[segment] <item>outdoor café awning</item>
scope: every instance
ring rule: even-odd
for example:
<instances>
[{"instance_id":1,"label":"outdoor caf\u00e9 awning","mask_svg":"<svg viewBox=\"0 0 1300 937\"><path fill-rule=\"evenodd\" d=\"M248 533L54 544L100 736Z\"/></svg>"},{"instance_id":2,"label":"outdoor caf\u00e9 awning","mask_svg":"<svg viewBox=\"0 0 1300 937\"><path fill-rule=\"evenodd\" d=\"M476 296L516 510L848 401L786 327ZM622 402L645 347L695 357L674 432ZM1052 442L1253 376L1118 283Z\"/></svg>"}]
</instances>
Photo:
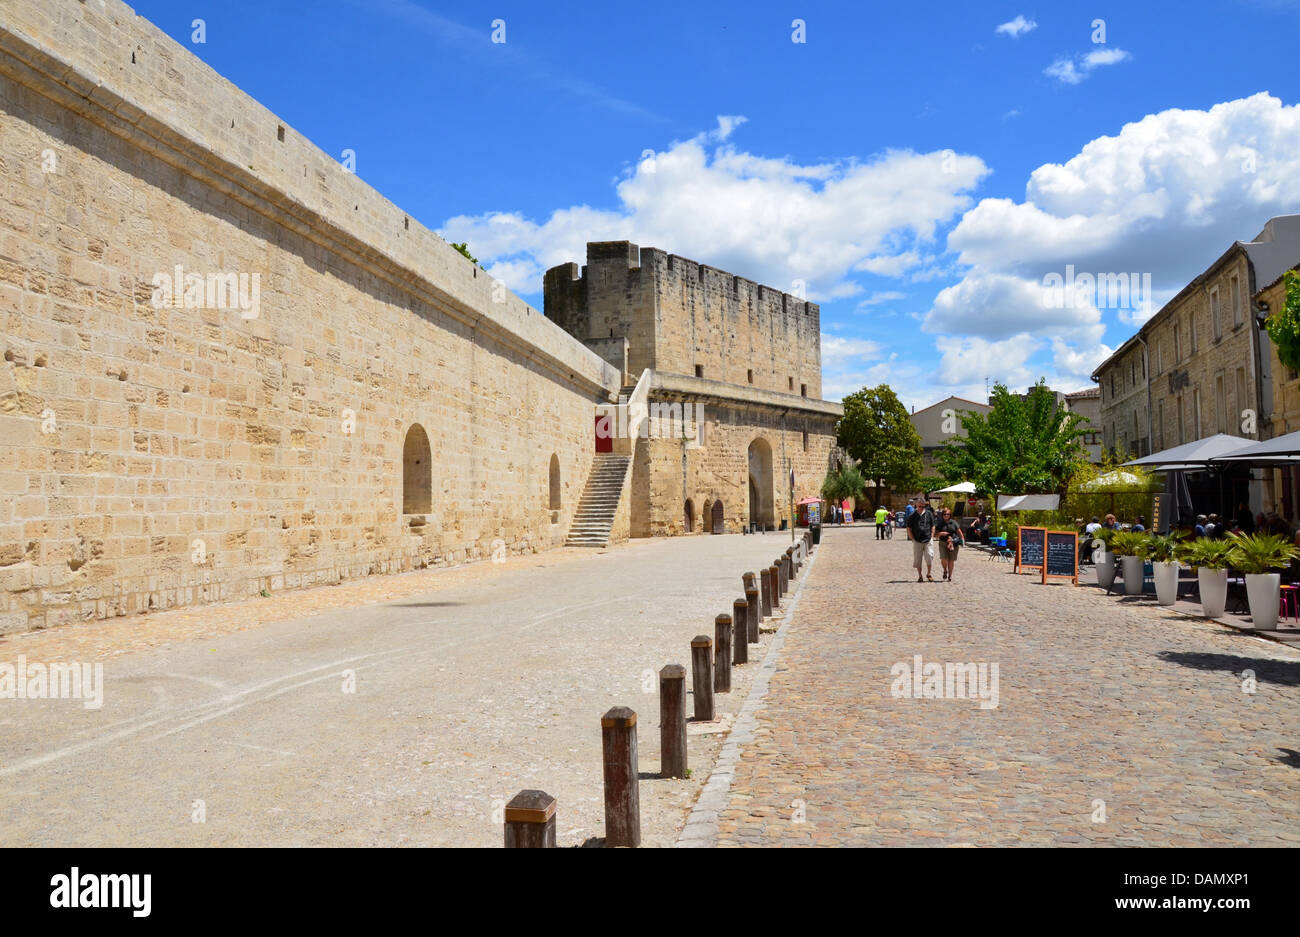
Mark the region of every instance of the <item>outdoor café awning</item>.
<instances>
[{"instance_id":1,"label":"outdoor caf\u00e9 awning","mask_svg":"<svg viewBox=\"0 0 1300 937\"><path fill-rule=\"evenodd\" d=\"M1036 495L999 495L997 509L1000 511L1059 510L1060 495L1038 494Z\"/></svg>"},{"instance_id":2,"label":"outdoor caf\u00e9 awning","mask_svg":"<svg viewBox=\"0 0 1300 937\"><path fill-rule=\"evenodd\" d=\"M1148 485L1147 481L1131 473L1113 470L1079 486L1079 490L1083 491L1108 493L1113 490L1119 493L1124 493L1134 489L1139 489Z\"/></svg>"},{"instance_id":3,"label":"outdoor caf\u00e9 awning","mask_svg":"<svg viewBox=\"0 0 1300 937\"><path fill-rule=\"evenodd\" d=\"M955 493L974 494L976 490L976 486L972 483L968 482L961 482L931 493L937 494L946 493Z\"/></svg>"},{"instance_id":4,"label":"outdoor caf\u00e9 awning","mask_svg":"<svg viewBox=\"0 0 1300 937\"><path fill-rule=\"evenodd\" d=\"M1259 465L1284 465L1300 464L1300 432L1295 432L1258 443L1254 443L1214 461L1229 462L1248 462Z\"/></svg>"},{"instance_id":5,"label":"outdoor caf\u00e9 awning","mask_svg":"<svg viewBox=\"0 0 1300 937\"><path fill-rule=\"evenodd\" d=\"M1122 464L1126 466L1140 466L1154 472L1183 471L1203 471L1208 469L1212 463L1256 444L1253 440L1220 433L1208 437L1158 452Z\"/></svg>"}]
</instances>

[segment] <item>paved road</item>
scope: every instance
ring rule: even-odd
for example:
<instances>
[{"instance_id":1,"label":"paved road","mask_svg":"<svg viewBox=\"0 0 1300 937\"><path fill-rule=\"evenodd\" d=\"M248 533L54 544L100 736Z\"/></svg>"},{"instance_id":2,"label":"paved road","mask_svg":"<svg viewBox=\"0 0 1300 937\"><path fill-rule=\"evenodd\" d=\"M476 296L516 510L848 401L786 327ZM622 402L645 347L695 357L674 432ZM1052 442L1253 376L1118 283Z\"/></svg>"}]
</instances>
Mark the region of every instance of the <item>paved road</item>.
<instances>
[{"instance_id":1,"label":"paved road","mask_svg":"<svg viewBox=\"0 0 1300 937\"><path fill-rule=\"evenodd\" d=\"M1137 602L1066 584L1042 585L969 549L959 561L955 583L915 584L905 539L876 543L870 530L828 530L796 610L751 744L738 762L727 808L720 813L718 842L723 845L1292 845L1300 843L1300 653ZM997 708L983 708L972 699L894 697L894 664L914 665L915 654L926 661L999 664ZM1242 671L1255 671L1256 693L1243 693Z\"/></svg>"},{"instance_id":2,"label":"paved road","mask_svg":"<svg viewBox=\"0 0 1300 937\"><path fill-rule=\"evenodd\" d=\"M741 572L769 563L790 541L776 534L645 541L529 569L507 569L477 581L380 605L336 610L108 658L104 708L92 711L73 701L0 700L0 845L501 845L500 802L522 788L539 787L557 796L561 846L604 835L599 716L614 705L630 705L640 713L641 772L658 772L657 679L643 686L643 674L671 662L689 663L689 638L712 631L713 617L740 595ZM693 780L642 783L645 844L670 845L705 776L710 739L692 733ZM739 707L739 691L723 701L723 710ZM344 692L346 670L355 677L355 693ZM12 663L17 643L6 646L0 658ZM201 800L204 822L193 822Z\"/></svg>"}]
</instances>

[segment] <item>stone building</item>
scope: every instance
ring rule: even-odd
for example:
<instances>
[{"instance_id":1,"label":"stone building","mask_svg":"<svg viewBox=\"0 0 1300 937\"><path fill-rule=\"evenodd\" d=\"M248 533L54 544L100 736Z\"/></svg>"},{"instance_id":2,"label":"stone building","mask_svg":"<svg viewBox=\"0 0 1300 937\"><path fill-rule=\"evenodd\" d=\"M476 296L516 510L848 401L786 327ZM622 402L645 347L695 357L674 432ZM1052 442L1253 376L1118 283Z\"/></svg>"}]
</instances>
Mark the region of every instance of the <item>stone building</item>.
<instances>
[{"instance_id":1,"label":"stone building","mask_svg":"<svg viewBox=\"0 0 1300 937\"><path fill-rule=\"evenodd\" d=\"M1253 241L1235 243L1164 306L1092 373L1101 391L1101 422L1105 447L1139 456L1219 433L1262 439L1271 436L1272 385L1268 354L1260 354L1270 343L1257 325L1251 301L1258 282L1270 283L1300 257L1300 214L1275 217Z\"/></svg>"},{"instance_id":2,"label":"stone building","mask_svg":"<svg viewBox=\"0 0 1300 937\"><path fill-rule=\"evenodd\" d=\"M959 419L963 412L972 412L987 416L992 410L990 406L955 396L951 396L913 413L909 417L921 441L923 466L922 474L932 476L938 474L937 463L938 454L949 441L966 438L967 434ZM896 499L898 495L890 493Z\"/></svg>"},{"instance_id":3,"label":"stone building","mask_svg":"<svg viewBox=\"0 0 1300 937\"><path fill-rule=\"evenodd\" d=\"M633 537L741 529L749 524L774 528L790 517L790 474L795 473L795 499L817 494L825 476L842 406L821 400L819 307L814 303L665 251L621 241L588 243L585 266L570 262L548 270L544 279L545 315L608 360L623 376L625 399L641 401L652 413L667 408L703 407L705 418L698 444L678 434L648 432L634 440L631 482L630 531Z\"/></svg>"},{"instance_id":4,"label":"stone building","mask_svg":"<svg viewBox=\"0 0 1300 937\"><path fill-rule=\"evenodd\" d=\"M1082 390L1063 394L1062 398L1066 409L1082 417L1086 421L1086 425L1081 424L1080 429L1087 429L1087 435L1080 440L1087 453L1089 461L1096 463L1102 462L1102 427L1100 402L1101 396L1099 387L1093 387Z\"/></svg>"},{"instance_id":5,"label":"stone building","mask_svg":"<svg viewBox=\"0 0 1300 937\"><path fill-rule=\"evenodd\" d=\"M636 515L639 532L668 532L682 523L683 494L669 490L653 457L633 476L628 459L596 451L599 408L613 405L631 373L542 315L119 0L18 0L0 5L0 156L5 188L0 220L0 632L269 593L296 587L558 546L581 527L601 542L628 538L633 518L630 479L643 487ZM724 500L728 529L738 529L750 464L776 471L793 462L806 491L833 406L814 401L821 385L816 348L771 362L807 387L811 398L755 387L752 400L721 379L734 324L720 319L699 347L714 349L707 377L673 377L680 331L656 338L655 361L673 366L634 378L664 398L703 398L716 428L705 449L683 456L694 466L688 498ZM769 516L781 510L781 485L773 485ZM632 356L647 349L633 334Z\"/></svg>"}]
</instances>

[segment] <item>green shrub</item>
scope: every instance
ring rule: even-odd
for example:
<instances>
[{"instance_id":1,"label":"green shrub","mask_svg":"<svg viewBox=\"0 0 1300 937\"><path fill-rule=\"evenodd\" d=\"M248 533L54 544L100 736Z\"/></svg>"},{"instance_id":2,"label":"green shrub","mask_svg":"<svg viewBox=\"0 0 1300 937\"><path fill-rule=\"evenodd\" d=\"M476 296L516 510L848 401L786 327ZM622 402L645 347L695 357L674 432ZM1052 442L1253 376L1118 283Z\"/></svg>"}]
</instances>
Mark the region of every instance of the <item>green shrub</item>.
<instances>
[{"instance_id":1,"label":"green shrub","mask_svg":"<svg viewBox=\"0 0 1300 937\"><path fill-rule=\"evenodd\" d=\"M1226 542L1230 543L1229 559L1232 566L1247 574L1261 574L1286 567L1298 554L1296 547L1284 537L1270 534L1259 534L1245 535L1229 534Z\"/></svg>"},{"instance_id":2,"label":"green shrub","mask_svg":"<svg viewBox=\"0 0 1300 937\"><path fill-rule=\"evenodd\" d=\"M1176 556L1176 550L1178 542L1172 535L1151 534L1146 537L1146 556L1154 562L1169 562L1174 560Z\"/></svg>"},{"instance_id":3,"label":"green shrub","mask_svg":"<svg viewBox=\"0 0 1300 937\"><path fill-rule=\"evenodd\" d=\"M1118 531L1113 536L1109 547L1117 556L1135 556L1145 558L1147 549L1147 538L1145 534L1139 532L1125 531Z\"/></svg>"},{"instance_id":4,"label":"green shrub","mask_svg":"<svg viewBox=\"0 0 1300 937\"><path fill-rule=\"evenodd\" d=\"M1194 569L1204 568L1211 569L1226 569L1230 564L1230 555L1234 546L1230 541L1202 537L1197 539L1181 541L1175 555Z\"/></svg>"}]
</instances>

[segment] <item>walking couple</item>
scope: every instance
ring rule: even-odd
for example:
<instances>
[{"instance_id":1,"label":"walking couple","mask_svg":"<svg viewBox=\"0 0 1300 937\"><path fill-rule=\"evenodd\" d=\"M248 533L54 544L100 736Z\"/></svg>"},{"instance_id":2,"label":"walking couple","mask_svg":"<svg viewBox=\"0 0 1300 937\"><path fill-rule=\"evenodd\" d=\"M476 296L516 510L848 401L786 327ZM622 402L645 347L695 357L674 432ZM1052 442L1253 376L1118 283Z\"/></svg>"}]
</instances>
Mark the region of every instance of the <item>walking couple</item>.
<instances>
[{"instance_id":1,"label":"walking couple","mask_svg":"<svg viewBox=\"0 0 1300 937\"><path fill-rule=\"evenodd\" d=\"M942 508L938 518L927 502L921 498L913 498L914 509L907 518L908 537L913 546L913 564L917 572L918 582L933 581L932 566L937 541L944 581L952 581L953 568L963 541L959 523L953 519L949 508ZM925 568L924 577L921 572L923 563Z\"/></svg>"}]
</instances>

